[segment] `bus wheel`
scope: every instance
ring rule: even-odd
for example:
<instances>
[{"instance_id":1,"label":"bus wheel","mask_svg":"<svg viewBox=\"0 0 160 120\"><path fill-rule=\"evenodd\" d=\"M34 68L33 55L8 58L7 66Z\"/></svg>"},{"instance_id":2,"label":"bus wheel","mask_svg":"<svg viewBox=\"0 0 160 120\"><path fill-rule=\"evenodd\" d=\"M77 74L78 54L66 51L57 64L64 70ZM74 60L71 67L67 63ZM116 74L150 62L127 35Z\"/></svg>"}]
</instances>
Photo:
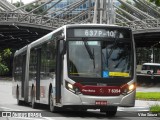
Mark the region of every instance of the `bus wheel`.
<instances>
[{"instance_id":1,"label":"bus wheel","mask_svg":"<svg viewBox=\"0 0 160 120\"><path fill-rule=\"evenodd\" d=\"M56 112L57 110L55 106L54 105L54 100L52 96L52 93L50 91L49 100L49 107L51 112Z\"/></svg>"},{"instance_id":2,"label":"bus wheel","mask_svg":"<svg viewBox=\"0 0 160 120\"><path fill-rule=\"evenodd\" d=\"M105 112L106 112L106 116L109 117L114 117L116 115L117 111L117 106L108 106Z\"/></svg>"},{"instance_id":3,"label":"bus wheel","mask_svg":"<svg viewBox=\"0 0 160 120\"><path fill-rule=\"evenodd\" d=\"M37 106L36 107L37 104L35 102L35 94L32 88L31 97L31 106L34 110Z\"/></svg>"},{"instance_id":4,"label":"bus wheel","mask_svg":"<svg viewBox=\"0 0 160 120\"><path fill-rule=\"evenodd\" d=\"M149 75L151 75L151 72L149 71L146 73Z\"/></svg>"},{"instance_id":5,"label":"bus wheel","mask_svg":"<svg viewBox=\"0 0 160 120\"><path fill-rule=\"evenodd\" d=\"M23 103L23 101L19 100L19 91L18 87L16 92L17 98L17 103L18 105L22 105Z\"/></svg>"}]
</instances>

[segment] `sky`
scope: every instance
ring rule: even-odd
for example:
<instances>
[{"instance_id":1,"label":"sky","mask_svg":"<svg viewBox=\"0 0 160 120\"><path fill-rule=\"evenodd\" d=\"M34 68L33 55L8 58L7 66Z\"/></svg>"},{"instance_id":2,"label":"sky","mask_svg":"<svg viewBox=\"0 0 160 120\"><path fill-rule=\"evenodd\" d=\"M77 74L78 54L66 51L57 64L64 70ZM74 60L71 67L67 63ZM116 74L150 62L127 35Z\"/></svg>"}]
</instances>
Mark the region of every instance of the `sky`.
<instances>
[{"instance_id":1,"label":"sky","mask_svg":"<svg viewBox=\"0 0 160 120\"><path fill-rule=\"evenodd\" d=\"M30 3L31 2L35 0L21 0L24 4ZM15 3L18 1L21 1L19 0L14 0L13 1L14 4ZM12 0L6 0L10 2L12 1Z\"/></svg>"}]
</instances>

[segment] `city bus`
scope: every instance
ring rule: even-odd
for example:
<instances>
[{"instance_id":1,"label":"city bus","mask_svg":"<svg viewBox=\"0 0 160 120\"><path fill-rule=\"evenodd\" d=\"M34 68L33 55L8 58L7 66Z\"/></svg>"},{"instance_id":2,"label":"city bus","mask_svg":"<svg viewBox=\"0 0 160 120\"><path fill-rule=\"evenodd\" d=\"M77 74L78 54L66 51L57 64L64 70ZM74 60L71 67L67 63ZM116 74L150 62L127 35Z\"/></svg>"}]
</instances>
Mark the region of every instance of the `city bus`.
<instances>
[{"instance_id":1,"label":"city bus","mask_svg":"<svg viewBox=\"0 0 160 120\"><path fill-rule=\"evenodd\" d=\"M148 75L155 74L160 74L160 63L144 63L142 66L141 73L144 74L150 74Z\"/></svg>"},{"instance_id":2,"label":"city bus","mask_svg":"<svg viewBox=\"0 0 160 120\"><path fill-rule=\"evenodd\" d=\"M117 109L118 106L131 107L135 105L136 81L136 64L135 45L131 29L126 27L122 27L114 25L98 24L76 24L72 25L65 25L55 30L41 38L16 51L14 55L13 84L12 94L16 98L19 105L26 102L31 104L32 108L36 108L38 104L44 104L49 105L50 112L66 109L80 110L97 109L109 116L113 116L116 115Z\"/></svg>"}]
</instances>

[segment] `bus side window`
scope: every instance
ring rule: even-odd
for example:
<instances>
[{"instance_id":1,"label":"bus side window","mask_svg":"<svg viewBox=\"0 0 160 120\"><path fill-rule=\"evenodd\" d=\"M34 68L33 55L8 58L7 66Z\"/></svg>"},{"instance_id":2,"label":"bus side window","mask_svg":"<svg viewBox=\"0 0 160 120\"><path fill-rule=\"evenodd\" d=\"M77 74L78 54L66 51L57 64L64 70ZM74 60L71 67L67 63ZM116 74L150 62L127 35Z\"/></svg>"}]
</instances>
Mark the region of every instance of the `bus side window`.
<instances>
[{"instance_id":1,"label":"bus side window","mask_svg":"<svg viewBox=\"0 0 160 120\"><path fill-rule=\"evenodd\" d=\"M150 70L150 66L147 66L146 70Z\"/></svg>"},{"instance_id":2,"label":"bus side window","mask_svg":"<svg viewBox=\"0 0 160 120\"><path fill-rule=\"evenodd\" d=\"M48 57L47 55L49 62L50 60L49 65L49 72L51 73L55 73L56 61L56 42L53 40L51 40L51 41L47 43L47 45Z\"/></svg>"},{"instance_id":3,"label":"bus side window","mask_svg":"<svg viewBox=\"0 0 160 120\"><path fill-rule=\"evenodd\" d=\"M18 64L16 63L18 63L17 59L18 61L17 57L17 55L14 59L14 65L13 63L14 67L14 70L13 68L14 73L13 74L15 82L16 80L17 82L18 74Z\"/></svg>"},{"instance_id":4,"label":"bus side window","mask_svg":"<svg viewBox=\"0 0 160 120\"><path fill-rule=\"evenodd\" d=\"M29 70L29 80L35 80L36 79L36 75L37 63L37 57L36 50L35 49L31 49L30 55L30 59Z\"/></svg>"},{"instance_id":5,"label":"bus side window","mask_svg":"<svg viewBox=\"0 0 160 120\"><path fill-rule=\"evenodd\" d=\"M157 69L157 74L160 74L160 68Z\"/></svg>"},{"instance_id":6,"label":"bus side window","mask_svg":"<svg viewBox=\"0 0 160 120\"><path fill-rule=\"evenodd\" d=\"M145 66L143 64L142 69L143 70L145 70Z\"/></svg>"}]
</instances>

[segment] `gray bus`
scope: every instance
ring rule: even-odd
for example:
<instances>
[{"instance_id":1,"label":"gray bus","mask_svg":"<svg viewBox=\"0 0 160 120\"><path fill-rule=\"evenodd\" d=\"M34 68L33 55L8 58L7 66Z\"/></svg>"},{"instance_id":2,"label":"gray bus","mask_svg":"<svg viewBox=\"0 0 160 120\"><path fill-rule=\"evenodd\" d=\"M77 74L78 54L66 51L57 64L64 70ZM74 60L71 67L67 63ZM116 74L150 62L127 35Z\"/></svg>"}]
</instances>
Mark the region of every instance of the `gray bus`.
<instances>
[{"instance_id":1,"label":"gray bus","mask_svg":"<svg viewBox=\"0 0 160 120\"><path fill-rule=\"evenodd\" d=\"M52 112L65 108L70 108L78 110L96 109L100 109L101 112L105 112L109 116L113 116L116 114L118 106L129 107L133 107L135 103L136 83L136 63L134 42L131 29L129 28L103 24L76 24L74 25L66 25L57 29L41 38L33 42L19 50L15 53L14 57L13 80L13 95L17 100L18 105L24 102L32 103L30 105L34 108L39 104L47 104Z\"/></svg>"}]
</instances>

